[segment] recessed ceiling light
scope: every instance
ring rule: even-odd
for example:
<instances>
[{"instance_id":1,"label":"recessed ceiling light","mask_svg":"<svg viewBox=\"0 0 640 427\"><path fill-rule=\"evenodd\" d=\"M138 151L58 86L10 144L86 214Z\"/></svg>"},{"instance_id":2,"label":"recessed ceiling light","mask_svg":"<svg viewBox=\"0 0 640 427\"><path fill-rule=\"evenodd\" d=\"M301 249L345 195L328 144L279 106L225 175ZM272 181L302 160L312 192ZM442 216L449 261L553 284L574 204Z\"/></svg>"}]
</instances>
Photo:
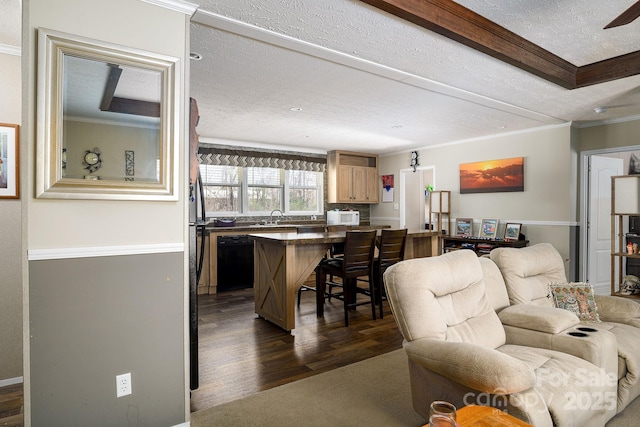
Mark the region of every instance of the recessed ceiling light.
<instances>
[{"instance_id":1,"label":"recessed ceiling light","mask_svg":"<svg viewBox=\"0 0 640 427\"><path fill-rule=\"evenodd\" d=\"M607 107L603 107L598 107L594 108L595 113L599 114L607 112Z\"/></svg>"},{"instance_id":2,"label":"recessed ceiling light","mask_svg":"<svg viewBox=\"0 0 640 427\"><path fill-rule=\"evenodd\" d=\"M198 61L202 59L203 58L202 55L196 52L192 52L191 54L190 52L190 59L193 60Z\"/></svg>"},{"instance_id":3,"label":"recessed ceiling light","mask_svg":"<svg viewBox=\"0 0 640 427\"><path fill-rule=\"evenodd\" d=\"M290 111L297 112L303 111L302 110L302 108L300 107L292 107L291 106Z\"/></svg>"}]
</instances>

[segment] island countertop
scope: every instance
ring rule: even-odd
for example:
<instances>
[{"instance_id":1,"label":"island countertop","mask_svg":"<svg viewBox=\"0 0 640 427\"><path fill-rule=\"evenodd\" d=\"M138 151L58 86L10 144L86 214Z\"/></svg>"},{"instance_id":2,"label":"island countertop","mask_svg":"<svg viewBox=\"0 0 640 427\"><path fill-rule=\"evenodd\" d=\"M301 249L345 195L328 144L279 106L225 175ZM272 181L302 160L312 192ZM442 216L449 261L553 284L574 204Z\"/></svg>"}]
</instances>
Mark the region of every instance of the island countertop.
<instances>
[{"instance_id":1,"label":"island countertop","mask_svg":"<svg viewBox=\"0 0 640 427\"><path fill-rule=\"evenodd\" d=\"M345 231L337 232L300 233L290 232L254 233L249 233L248 236L255 240L266 240L275 243L279 243L283 245L300 245L321 243L330 244L344 242L346 235ZM407 235L408 239L438 236L440 234L435 231L422 230L413 232L409 231ZM377 229L378 235L380 235L382 229Z\"/></svg>"}]
</instances>

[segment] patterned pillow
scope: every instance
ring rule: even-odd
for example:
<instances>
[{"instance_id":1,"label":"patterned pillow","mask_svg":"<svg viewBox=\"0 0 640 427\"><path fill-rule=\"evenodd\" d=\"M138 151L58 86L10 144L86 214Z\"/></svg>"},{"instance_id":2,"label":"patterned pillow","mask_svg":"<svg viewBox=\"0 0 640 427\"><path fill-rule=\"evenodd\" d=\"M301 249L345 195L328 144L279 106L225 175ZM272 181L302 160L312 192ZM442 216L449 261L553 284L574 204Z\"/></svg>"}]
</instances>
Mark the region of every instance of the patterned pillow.
<instances>
[{"instance_id":1,"label":"patterned pillow","mask_svg":"<svg viewBox=\"0 0 640 427\"><path fill-rule=\"evenodd\" d=\"M555 307L565 309L574 312L581 321L590 322L600 322L598 314L592 286L590 283L580 282L574 282L570 283L555 283L549 285L549 295Z\"/></svg>"}]
</instances>

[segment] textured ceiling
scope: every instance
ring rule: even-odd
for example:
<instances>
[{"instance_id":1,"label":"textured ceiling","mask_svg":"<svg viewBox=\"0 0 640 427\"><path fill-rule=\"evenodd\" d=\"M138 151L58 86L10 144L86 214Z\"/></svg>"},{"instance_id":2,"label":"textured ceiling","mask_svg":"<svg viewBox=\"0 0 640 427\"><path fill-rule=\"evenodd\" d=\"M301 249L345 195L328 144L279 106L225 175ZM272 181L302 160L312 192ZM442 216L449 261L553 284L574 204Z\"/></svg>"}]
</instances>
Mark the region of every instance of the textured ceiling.
<instances>
[{"instance_id":1,"label":"textured ceiling","mask_svg":"<svg viewBox=\"0 0 640 427\"><path fill-rule=\"evenodd\" d=\"M459 0L456 2L572 63L577 66L584 65L639 50L638 37L629 37L629 33L640 31L640 21L615 29L602 30L605 26L637 0L607 1L559 0L495 0L491 1Z\"/></svg>"},{"instance_id":2,"label":"textured ceiling","mask_svg":"<svg viewBox=\"0 0 640 427\"><path fill-rule=\"evenodd\" d=\"M231 141L239 145L268 145L319 152L335 149L347 149L386 153L542 126L573 122L579 125L640 117L640 75L574 90L568 90L356 0L201 0L191 27L191 50L204 56L201 61L191 61L191 96L197 98L201 117L198 131L203 141ZM619 28L601 29L635 0L489 0L459 0L462 5L578 66L640 50L640 19ZM0 48L20 45L20 0L0 0ZM608 107L604 114L594 113L594 107Z\"/></svg>"},{"instance_id":3,"label":"textured ceiling","mask_svg":"<svg viewBox=\"0 0 640 427\"><path fill-rule=\"evenodd\" d=\"M640 115L640 75L575 90L568 90L356 0L292 1L270 0L203 0L192 22L192 50L203 55L203 61L192 61L191 95L198 100L201 118L198 130L203 140L220 138L244 142L306 147L311 150L350 149L385 153L564 122L586 123ZM640 20L619 28L601 29L634 1L567 0L563 1L469 1L459 3L578 66L640 50ZM606 114L595 114L594 107L608 106ZM292 112L291 107L301 107L302 111Z\"/></svg>"}]
</instances>

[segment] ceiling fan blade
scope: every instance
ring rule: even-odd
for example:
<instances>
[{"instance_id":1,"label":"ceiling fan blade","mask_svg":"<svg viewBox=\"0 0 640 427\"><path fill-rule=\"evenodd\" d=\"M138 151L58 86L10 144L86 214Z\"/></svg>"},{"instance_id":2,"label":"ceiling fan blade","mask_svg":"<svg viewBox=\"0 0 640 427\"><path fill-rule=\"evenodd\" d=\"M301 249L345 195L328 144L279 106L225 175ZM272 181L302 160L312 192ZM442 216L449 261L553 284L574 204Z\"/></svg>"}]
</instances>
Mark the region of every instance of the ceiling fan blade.
<instances>
[{"instance_id":1,"label":"ceiling fan blade","mask_svg":"<svg viewBox=\"0 0 640 427\"><path fill-rule=\"evenodd\" d=\"M603 28L606 29L615 27L625 25L633 21L640 16L640 0L626 10Z\"/></svg>"}]
</instances>

